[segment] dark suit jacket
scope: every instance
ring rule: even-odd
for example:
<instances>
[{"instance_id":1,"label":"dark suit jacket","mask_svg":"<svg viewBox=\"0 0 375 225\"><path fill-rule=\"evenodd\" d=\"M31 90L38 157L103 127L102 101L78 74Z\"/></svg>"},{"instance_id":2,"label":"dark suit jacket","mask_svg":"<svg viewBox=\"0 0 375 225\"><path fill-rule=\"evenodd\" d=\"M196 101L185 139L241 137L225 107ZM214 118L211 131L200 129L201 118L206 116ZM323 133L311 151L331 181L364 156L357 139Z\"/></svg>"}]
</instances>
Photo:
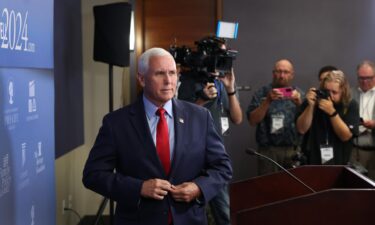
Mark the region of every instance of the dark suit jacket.
<instances>
[{"instance_id":1,"label":"dark suit jacket","mask_svg":"<svg viewBox=\"0 0 375 225\"><path fill-rule=\"evenodd\" d=\"M169 176L166 175L156 152L156 148L152 138L145 113L142 97L137 102L107 115L103 118L103 123L85 166L83 174L83 182L86 187L117 202L115 224L120 225L136 224L159 225L167 225L168 212L170 208L175 225L183 225L206 224L206 218L204 204L200 204L196 201L185 203L176 202L169 196L161 200L148 199L141 197L140 192L143 181L154 178L165 179L175 185L190 181L195 182L201 190L203 203L207 202L216 195L223 186L228 183L232 175L231 164L220 137L216 131L210 114L205 108L186 102L173 99L173 105L175 129L175 148ZM112 173L115 168L116 173Z\"/></svg>"}]
</instances>

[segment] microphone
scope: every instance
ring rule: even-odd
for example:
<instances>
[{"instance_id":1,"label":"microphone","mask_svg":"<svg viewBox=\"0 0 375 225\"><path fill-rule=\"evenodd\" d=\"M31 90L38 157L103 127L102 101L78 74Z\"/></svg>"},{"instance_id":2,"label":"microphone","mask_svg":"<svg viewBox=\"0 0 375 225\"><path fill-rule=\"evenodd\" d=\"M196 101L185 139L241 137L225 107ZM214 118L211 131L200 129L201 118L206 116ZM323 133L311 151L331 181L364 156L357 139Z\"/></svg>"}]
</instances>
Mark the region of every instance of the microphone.
<instances>
[{"instance_id":1,"label":"microphone","mask_svg":"<svg viewBox=\"0 0 375 225\"><path fill-rule=\"evenodd\" d=\"M248 148L244 151L250 155L257 156L267 159L269 161L270 161L285 172L294 179L311 191L312 193L316 193L316 191L306 184L301 180L291 173L286 169L278 163L272 159L264 155L257 152L253 149L252 148Z\"/></svg>"}]
</instances>

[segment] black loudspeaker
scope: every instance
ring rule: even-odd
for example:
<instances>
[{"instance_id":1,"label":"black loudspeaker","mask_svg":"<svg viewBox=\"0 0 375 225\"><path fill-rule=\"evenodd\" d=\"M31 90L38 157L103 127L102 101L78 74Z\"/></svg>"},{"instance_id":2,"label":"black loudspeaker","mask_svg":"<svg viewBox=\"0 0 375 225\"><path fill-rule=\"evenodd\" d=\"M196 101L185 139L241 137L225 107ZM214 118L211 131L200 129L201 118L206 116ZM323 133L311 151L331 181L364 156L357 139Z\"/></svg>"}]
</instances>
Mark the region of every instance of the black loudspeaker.
<instances>
[{"instance_id":1,"label":"black loudspeaker","mask_svg":"<svg viewBox=\"0 0 375 225\"><path fill-rule=\"evenodd\" d=\"M94 41L94 60L104 62L113 65L121 66L122 67L129 66L129 40L131 17L131 4L123 2L125 3L117 3L98 6L94 7L95 28Z\"/></svg>"}]
</instances>

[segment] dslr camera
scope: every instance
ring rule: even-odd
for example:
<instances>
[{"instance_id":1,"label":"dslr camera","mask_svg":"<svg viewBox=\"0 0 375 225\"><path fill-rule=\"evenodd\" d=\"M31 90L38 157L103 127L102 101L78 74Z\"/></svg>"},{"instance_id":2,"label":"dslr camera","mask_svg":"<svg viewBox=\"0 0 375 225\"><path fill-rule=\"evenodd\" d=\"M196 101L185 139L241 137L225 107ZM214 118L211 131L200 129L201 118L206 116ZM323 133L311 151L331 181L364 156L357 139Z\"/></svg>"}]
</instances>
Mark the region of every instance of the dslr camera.
<instances>
[{"instance_id":1,"label":"dslr camera","mask_svg":"<svg viewBox=\"0 0 375 225\"><path fill-rule=\"evenodd\" d=\"M328 90L322 89L318 89L313 91L317 94L316 95L317 100L322 99L328 99L330 95Z\"/></svg>"},{"instance_id":2,"label":"dslr camera","mask_svg":"<svg viewBox=\"0 0 375 225\"><path fill-rule=\"evenodd\" d=\"M190 71L194 71L203 76L210 76L210 73L214 73L218 72L220 76L224 76L226 73L231 72L232 66L238 52L235 50L229 50L225 49L226 39L213 36L209 36L195 42L196 47L196 51L193 51L192 49L185 46L179 47L175 45L171 46L169 50L173 56L177 64L179 64L184 67L190 69Z\"/></svg>"}]
</instances>

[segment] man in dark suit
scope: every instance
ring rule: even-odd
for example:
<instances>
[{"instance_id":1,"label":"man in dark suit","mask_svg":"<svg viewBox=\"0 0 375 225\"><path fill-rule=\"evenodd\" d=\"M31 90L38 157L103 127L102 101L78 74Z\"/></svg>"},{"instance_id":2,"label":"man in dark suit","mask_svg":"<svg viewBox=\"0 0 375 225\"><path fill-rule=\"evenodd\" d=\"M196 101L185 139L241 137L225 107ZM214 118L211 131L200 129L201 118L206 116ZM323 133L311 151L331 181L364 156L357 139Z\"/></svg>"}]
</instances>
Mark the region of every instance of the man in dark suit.
<instances>
[{"instance_id":1,"label":"man in dark suit","mask_svg":"<svg viewBox=\"0 0 375 225\"><path fill-rule=\"evenodd\" d=\"M217 194L231 178L232 172L230 161L221 139L216 130L210 114L205 108L173 98L176 91L177 78L176 64L170 53L160 48L153 48L148 50L140 56L138 66L138 80L143 89L143 95L134 103L107 115L103 118L103 123L85 166L83 173L83 182L86 187L117 202L115 225L141 224L154 225L183 225L206 224L205 204ZM166 132L165 138L160 136ZM161 110L160 114L154 115Z\"/></svg>"}]
</instances>

